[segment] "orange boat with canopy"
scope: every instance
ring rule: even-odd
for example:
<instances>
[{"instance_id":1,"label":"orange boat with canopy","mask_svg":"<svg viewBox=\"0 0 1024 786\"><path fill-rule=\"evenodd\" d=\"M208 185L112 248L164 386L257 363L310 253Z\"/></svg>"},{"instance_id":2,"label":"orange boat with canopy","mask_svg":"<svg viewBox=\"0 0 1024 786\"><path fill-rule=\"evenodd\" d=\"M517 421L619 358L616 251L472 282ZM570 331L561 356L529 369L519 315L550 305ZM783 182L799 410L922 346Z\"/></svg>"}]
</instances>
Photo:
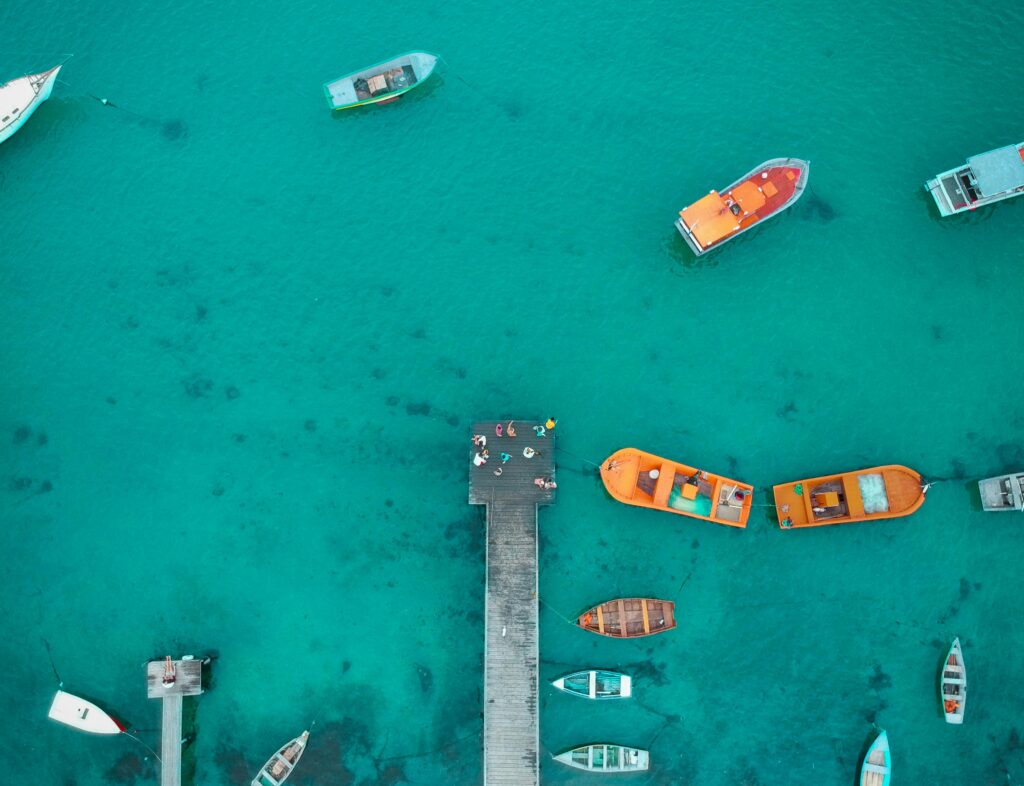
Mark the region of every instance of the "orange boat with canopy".
<instances>
[{"instance_id":1,"label":"orange boat with canopy","mask_svg":"<svg viewBox=\"0 0 1024 786\"><path fill-rule=\"evenodd\" d=\"M808 179L809 162L794 158L779 158L765 162L719 193L713 190L706 196L681 210L675 225L697 257L723 244L770 217L776 215L793 204L803 193Z\"/></svg>"},{"instance_id":2,"label":"orange boat with canopy","mask_svg":"<svg viewBox=\"0 0 1024 786\"><path fill-rule=\"evenodd\" d=\"M852 472L803 480L774 486L776 509L781 529L789 529L902 517L912 514L923 504L927 488L918 472L902 465L887 465Z\"/></svg>"},{"instance_id":3,"label":"orange boat with canopy","mask_svg":"<svg viewBox=\"0 0 1024 786\"><path fill-rule=\"evenodd\" d=\"M740 528L746 527L750 513L753 490L752 486L632 448L625 448L614 453L601 466L601 477L607 491L617 500L626 504L660 510Z\"/></svg>"}]
</instances>

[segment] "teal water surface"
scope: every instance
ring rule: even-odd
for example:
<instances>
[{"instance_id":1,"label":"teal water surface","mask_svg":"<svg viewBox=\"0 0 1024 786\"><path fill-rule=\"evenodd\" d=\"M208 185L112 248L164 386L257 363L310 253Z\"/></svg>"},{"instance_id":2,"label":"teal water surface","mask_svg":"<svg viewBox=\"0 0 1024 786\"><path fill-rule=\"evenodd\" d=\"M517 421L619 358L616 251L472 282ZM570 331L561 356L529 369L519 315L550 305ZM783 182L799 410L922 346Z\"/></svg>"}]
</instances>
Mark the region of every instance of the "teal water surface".
<instances>
[{"instance_id":1,"label":"teal water surface","mask_svg":"<svg viewBox=\"0 0 1024 786\"><path fill-rule=\"evenodd\" d=\"M541 678L584 667L620 667L635 675L636 699L603 707L541 689L542 779L549 784L591 781L546 756L594 740L650 747L650 773L604 779L610 784L851 784L875 724L890 732L896 784L1023 784L1021 518L979 512L974 479L1024 466L1022 199L941 220L921 184L976 153L1024 139L1018 45L1024 7L995 3L844 6L637 3L391 4L385 8L315 2L276 8L237 2L38 5L17 0L0 7L0 80L44 68L74 52L52 97L0 151L3 259L0 269L0 507L5 558L0 733L18 746L5 767L10 782L87 786L156 782L149 752L128 738L88 738L45 719L58 671L67 689L102 701L156 748L159 705L146 699L142 662L166 654L216 652L212 689L191 705L196 731L184 767L195 785L246 784L274 748L316 721L295 785L479 783L484 545L481 513L466 506L466 445L475 417L560 417L559 502L541 513ZM591 463L628 444L755 483L761 505L773 483L883 463L904 463L939 481L910 519L783 533L763 506L742 532L623 506L606 497ZM792 210L697 261L671 226L676 210L776 155L811 159L810 190ZM413 48L444 55L437 77L396 104L330 116L320 93L323 80ZM636 643L598 639L562 621L600 600L639 594L677 599L680 629ZM937 700L936 671L953 635L961 636L971 682L965 726L946 727Z\"/></svg>"}]
</instances>

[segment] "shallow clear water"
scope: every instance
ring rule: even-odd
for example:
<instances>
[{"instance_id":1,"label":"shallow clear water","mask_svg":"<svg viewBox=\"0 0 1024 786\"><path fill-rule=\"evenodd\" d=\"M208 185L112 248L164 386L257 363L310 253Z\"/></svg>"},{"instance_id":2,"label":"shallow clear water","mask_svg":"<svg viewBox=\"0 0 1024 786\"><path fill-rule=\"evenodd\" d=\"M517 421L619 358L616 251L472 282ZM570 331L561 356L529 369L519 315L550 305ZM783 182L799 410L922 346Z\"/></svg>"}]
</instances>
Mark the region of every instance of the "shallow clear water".
<instances>
[{"instance_id":1,"label":"shallow clear water","mask_svg":"<svg viewBox=\"0 0 1024 786\"><path fill-rule=\"evenodd\" d=\"M921 183L973 154L1022 139L1018 41L1024 10L1003 4L743 7L596 3L559 9L538 2L462 7L399 2L382 9L319 3L271 11L240 2L40 5L16 1L0 8L3 80L74 53L51 100L0 151L3 258L0 273L3 594L2 737L24 740L6 766L10 780L79 785L153 782L145 749L129 740L82 737L44 718L55 684L44 640L68 689L103 700L156 747L159 707L145 698L143 661L170 652L217 650L213 688L193 705L198 734L185 759L197 785L246 783L275 747L318 719L295 784L476 783L480 776L483 541L481 516L466 503L466 440L474 417L558 415L561 440L559 503L541 513L542 678L588 666L627 667L636 677L636 701L597 707L543 688L541 741L547 753L599 739L651 747L653 771L621 783L850 784L875 723L890 732L896 783L1024 784L1020 718L1020 519L979 513L973 479L1024 466L1021 200L941 221ZM763 504L772 483L892 461L942 479L913 519L782 533L764 510L741 532L613 504L588 465L629 444L754 482ZM786 214L697 262L671 227L677 209L773 156L811 159L810 192ZM439 76L395 105L330 116L319 91L323 80L415 47L445 55ZM561 621L595 602L626 594L677 598L681 628L641 642L602 641ZM941 723L934 679L952 636L963 639L972 693L962 729ZM582 777L545 759L544 782L574 782Z\"/></svg>"}]
</instances>

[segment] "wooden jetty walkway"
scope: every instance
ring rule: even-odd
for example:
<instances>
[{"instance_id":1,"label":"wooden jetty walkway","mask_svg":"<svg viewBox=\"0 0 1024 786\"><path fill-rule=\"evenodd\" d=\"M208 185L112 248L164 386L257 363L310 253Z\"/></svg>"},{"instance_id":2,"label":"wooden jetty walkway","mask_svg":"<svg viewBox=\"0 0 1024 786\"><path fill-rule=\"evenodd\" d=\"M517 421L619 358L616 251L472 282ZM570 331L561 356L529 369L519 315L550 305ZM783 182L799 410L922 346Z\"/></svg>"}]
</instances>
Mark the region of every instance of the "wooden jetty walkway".
<instances>
[{"instance_id":1,"label":"wooden jetty walkway","mask_svg":"<svg viewBox=\"0 0 1024 786\"><path fill-rule=\"evenodd\" d=\"M554 502L554 488L540 488L534 480L554 480L554 435L550 431L540 437L533 427L543 425L535 421L514 421L515 437L506 436L508 421L501 422L503 435L496 435L497 420L473 424L473 434L486 436L487 462L477 467L473 459L481 450L469 444L469 504L486 505L486 596L485 605L483 786L537 786L539 781L538 666L538 560L537 507ZM503 463L502 452L511 457Z\"/></svg>"},{"instance_id":2,"label":"wooden jetty walkway","mask_svg":"<svg viewBox=\"0 0 1024 786\"><path fill-rule=\"evenodd\" d=\"M181 762L183 697L202 694L201 675L203 661L194 659L171 660L174 677L173 684L164 684L164 677L167 670L167 660L147 662L147 697L162 699L161 786L181 786Z\"/></svg>"}]
</instances>

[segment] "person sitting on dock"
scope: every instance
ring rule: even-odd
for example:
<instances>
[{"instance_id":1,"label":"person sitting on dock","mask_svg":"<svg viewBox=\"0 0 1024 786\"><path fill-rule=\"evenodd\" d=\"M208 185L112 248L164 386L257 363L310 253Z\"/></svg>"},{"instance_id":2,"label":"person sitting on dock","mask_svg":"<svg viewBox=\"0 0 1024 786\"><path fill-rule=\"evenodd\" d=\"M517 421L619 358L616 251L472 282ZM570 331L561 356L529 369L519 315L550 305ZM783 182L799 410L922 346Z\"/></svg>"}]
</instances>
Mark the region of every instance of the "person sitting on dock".
<instances>
[{"instance_id":1,"label":"person sitting on dock","mask_svg":"<svg viewBox=\"0 0 1024 786\"><path fill-rule=\"evenodd\" d=\"M532 447L526 446L523 451L523 456L527 458L533 458L538 453Z\"/></svg>"},{"instance_id":2,"label":"person sitting on dock","mask_svg":"<svg viewBox=\"0 0 1024 786\"><path fill-rule=\"evenodd\" d=\"M509 421L506 427L505 431L507 437L512 438L516 437L516 432L514 426L514 421Z\"/></svg>"},{"instance_id":3,"label":"person sitting on dock","mask_svg":"<svg viewBox=\"0 0 1024 786\"><path fill-rule=\"evenodd\" d=\"M538 438L542 438L546 436L546 428L542 425L536 425L532 427Z\"/></svg>"},{"instance_id":4,"label":"person sitting on dock","mask_svg":"<svg viewBox=\"0 0 1024 786\"><path fill-rule=\"evenodd\" d=\"M486 436L482 435L474 435L472 439L474 445L481 448L486 447Z\"/></svg>"},{"instance_id":5,"label":"person sitting on dock","mask_svg":"<svg viewBox=\"0 0 1024 786\"><path fill-rule=\"evenodd\" d=\"M479 452L477 452L474 457L473 462L475 466L481 466L486 464L486 458Z\"/></svg>"},{"instance_id":6,"label":"person sitting on dock","mask_svg":"<svg viewBox=\"0 0 1024 786\"><path fill-rule=\"evenodd\" d=\"M511 458L511 455L503 451L500 455L503 464L508 462Z\"/></svg>"}]
</instances>

